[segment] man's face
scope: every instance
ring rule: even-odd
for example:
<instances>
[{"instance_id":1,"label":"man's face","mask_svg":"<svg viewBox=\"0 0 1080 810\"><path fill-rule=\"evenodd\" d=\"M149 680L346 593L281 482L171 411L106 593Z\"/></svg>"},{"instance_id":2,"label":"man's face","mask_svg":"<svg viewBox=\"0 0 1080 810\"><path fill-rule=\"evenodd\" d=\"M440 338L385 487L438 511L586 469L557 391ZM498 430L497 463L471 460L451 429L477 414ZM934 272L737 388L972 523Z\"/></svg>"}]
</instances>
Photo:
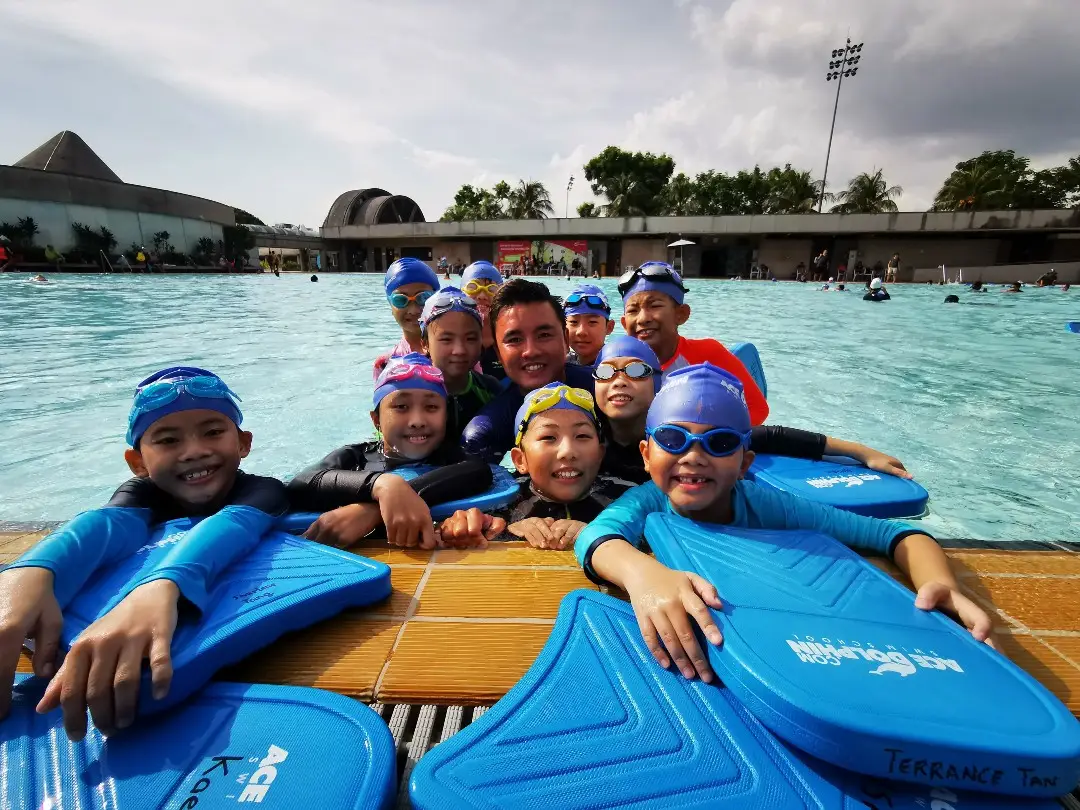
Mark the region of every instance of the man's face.
<instances>
[{"instance_id":1,"label":"man's face","mask_svg":"<svg viewBox=\"0 0 1080 810\"><path fill-rule=\"evenodd\" d=\"M424 459L436 451L445 436L446 422L446 399L435 392L421 389L406 389L392 392L381 400L377 411L372 412L373 423L382 434L384 452L388 455L416 461Z\"/></svg>"},{"instance_id":2,"label":"man's face","mask_svg":"<svg viewBox=\"0 0 1080 810\"><path fill-rule=\"evenodd\" d=\"M577 354L581 362L586 365L592 365L603 347L607 335L612 333L614 326L614 322L603 315L584 313L567 315L566 322L566 329L569 340L569 345Z\"/></svg>"},{"instance_id":3,"label":"man's face","mask_svg":"<svg viewBox=\"0 0 1080 810\"><path fill-rule=\"evenodd\" d=\"M678 341L678 327L687 321L690 313L689 305L678 305L673 298L663 293L654 291L646 291L635 294L625 301L622 323L627 334L648 344L657 354L662 362L666 362Z\"/></svg>"},{"instance_id":4,"label":"man's face","mask_svg":"<svg viewBox=\"0 0 1080 810\"><path fill-rule=\"evenodd\" d=\"M638 380L631 379L623 373L619 373L609 380L595 380L594 386L597 406L612 421L629 421L646 414L655 396L655 386L653 376ZM605 360L603 364L621 370L631 363L640 361L633 357L616 357Z\"/></svg>"},{"instance_id":5,"label":"man's face","mask_svg":"<svg viewBox=\"0 0 1080 810\"><path fill-rule=\"evenodd\" d=\"M250 453L252 433L240 430L228 417L214 410L197 409L169 414L154 422L140 439L139 448L126 451L125 458L133 474L142 477L149 477L152 482L183 505L198 510L221 503L232 488L240 462Z\"/></svg>"},{"instance_id":6,"label":"man's face","mask_svg":"<svg viewBox=\"0 0 1080 810\"><path fill-rule=\"evenodd\" d=\"M511 459L520 473L528 474L536 490L557 502L570 503L580 499L588 492L598 474L604 451L595 424L587 415L578 409L561 408L544 411L530 421L520 446L511 449Z\"/></svg>"},{"instance_id":7,"label":"man's face","mask_svg":"<svg viewBox=\"0 0 1080 810\"><path fill-rule=\"evenodd\" d=\"M563 325L550 303L543 301L514 305L500 311L495 328L495 337L498 354L508 377L524 392L531 391L563 378L565 370L566 345Z\"/></svg>"},{"instance_id":8,"label":"man's face","mask_svg":"<svg viewBox=\"0 0 1080 810\"><path fill-rule=\"evenodd\" d=\"M416 301L411 301L402 309L391 306L394 318L401 328L403 333L418 336L420 331L418 320L424 306ZM432 289L430 285L420 282L403 285L393 291L411 297L420 292Z\"/></svg>"}]
</instances>

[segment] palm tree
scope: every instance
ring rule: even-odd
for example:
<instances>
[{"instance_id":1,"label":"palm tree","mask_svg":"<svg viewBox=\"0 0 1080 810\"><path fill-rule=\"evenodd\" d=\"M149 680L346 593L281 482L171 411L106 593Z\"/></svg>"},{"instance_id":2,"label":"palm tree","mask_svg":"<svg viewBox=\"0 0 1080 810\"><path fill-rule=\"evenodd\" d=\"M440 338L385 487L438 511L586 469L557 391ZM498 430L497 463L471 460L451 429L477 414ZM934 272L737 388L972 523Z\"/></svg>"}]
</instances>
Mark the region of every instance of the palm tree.
<instances>
[{"instance_id":1,"label":"palm tree","mask_svg":"<svg viewBox=\"0 0 1080 810\"><path fill-rule=\"evenodd\" d=\"M896 212L898 208L894 200L902 195L903 189L899 186L888 186L883 176L883 170L877 169L873 174L865 173L859 174L849 182L848 188L835 194L835 199L840 202L830 210L835 213L887 213Z\"/></svg>"},{"instance_id":2,"label":"palm tree","mask_svg":"<svg viewBox=\"0 0 1080 810\"><path fill-rule=\"evenodd\" d=\"M976 162L966 168L955 170L946 180L934 199L933 210L944 211L952 211L968 209L991 209L1007 207L1009 193L1008 182L997 167L983 163Z\"/></svg>"},{"instance_id":3,"label":"palm tree","mask_svg":"<svg viewBox=\"0 0 1080 810\"><path fill-rule=\"evenodd\" d=\"M669 180L661 195L662 214L668 216L685 216L695 214L694 195L695 189L694 182L685 174L681 172Z\"/></svg>"},{"instance_id":4,"label":"palm tree","mask_svg":"<svg viewBox=\"0 0 1080 810\"><path fill-rule=\"evenodd\" d=\"M518 186L511 191L508 198L508 211L511 219L543 219L553 214L554 210L547 190L542 182L520 180Z\"/></svg>"},{"instance_id":5,"label":"palm tree","mask_svg":"<svg viewBox=\"0 0 1080 810\"><path fill-rule=\"evenodd\" d=\"M595 218L599 216L599 208L594 202L584 202L578 206L577 211L579 217L584 218Z\"/></svg>"},{"instance_id":6,"label":"palm tree","mask_svg":"<svg viewBox=\"0 0 1080 810\"><path fill-rule=\"evenodd\" d=\"M636 197L638 189L638 183L629 175L624 174L611 179L605 192L609 200L608 204L602 206L603 214L608 217L626 217L643 215L643 211Z\"/></svg>"},{"instance_id":7,"label":"palm tree","mask_svg":"<svg viewBox=\"0 0 1080 810\"><path fill-rule=\"evenodd\" d=\"M769 213L782 214L797 214L813 212L820 196L822 187L820 180L814 180L809 171L794 170L788 163L783 169L773 169L767 174L770 184L768 207ZM826 194L825 198L831 201L832 195Z\"/></svg>"}]
</instances>

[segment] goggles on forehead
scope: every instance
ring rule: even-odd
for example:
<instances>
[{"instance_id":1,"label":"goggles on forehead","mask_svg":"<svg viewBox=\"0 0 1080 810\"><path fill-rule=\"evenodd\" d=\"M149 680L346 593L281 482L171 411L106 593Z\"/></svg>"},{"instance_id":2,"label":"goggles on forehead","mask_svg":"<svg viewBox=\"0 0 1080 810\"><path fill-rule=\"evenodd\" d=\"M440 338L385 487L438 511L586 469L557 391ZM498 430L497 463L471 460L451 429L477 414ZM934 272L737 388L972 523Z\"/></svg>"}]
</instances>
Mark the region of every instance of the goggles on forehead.
<instances>
[{"instance_id":1,"label":"goggles on forehead","mask_svg":"<svg viewBox=\"0 0 1080 810\"><path fill-rule=\"evenodd\" d=\"M646 264L628 271L621 276L618 283L618 290L621 296L625 296L627 292L640 277L655 281L667 281L675 285L684 292L688 291L684 285L681 276L670 266L660 263Z\"/></svg>"},{"instance_id":2,"label":"goggles on forehead","mask_svg":"<svg viewBox=\"0 0 1080 810\"><path fill-rule=\"evenodd\" d=\"M610 306L606 298L602 295L587 293L571 293L565 300L565 306L575 306L583 302L591 308L600 309L610 312Z\"/></svg>"},{"instance_id":3,"label":"goggles on forehead","mask_svg":"<svg viewBox=\"0 0 1080 810\"><path fill-rule=\"evenodd\" d=\"M392 359L380 376L376 384L376 389L388 383L412 379L418 377L437 384L444 385L444 378L442 372L435 366L400 362L395 364Z\"/></svg>"},{"instance_id":4,"label":"goggles on forehead","mask_svg":"<svg viewBox=\"0 0 1080 810\"><path fill-rule=\"evenodd\" d=\"M539 389L528 396L528 406L519 424L515 439L515 445L519 445L532 418L539 414L555 407L563 399L571 404L584 410L592 417L593 421L598 423L598 419L593 398L589 392L583 389L561 385L554 388Z\"/></svg>"},{"instance_id":5,"label":"goggles on forehead","mask_svg":"<svg viewBox=\"0 0 1080 810\"><path fill-rule=\"evenodd\" d=\"M434 294L425 304L425 312L420 319L420 327L425 330L427 326L432 321L448 312L456 310L470 314L479 319L480 315L476 301L469 296L457 295L452 292L441 291Z\"/></svg>"}]
</instances>

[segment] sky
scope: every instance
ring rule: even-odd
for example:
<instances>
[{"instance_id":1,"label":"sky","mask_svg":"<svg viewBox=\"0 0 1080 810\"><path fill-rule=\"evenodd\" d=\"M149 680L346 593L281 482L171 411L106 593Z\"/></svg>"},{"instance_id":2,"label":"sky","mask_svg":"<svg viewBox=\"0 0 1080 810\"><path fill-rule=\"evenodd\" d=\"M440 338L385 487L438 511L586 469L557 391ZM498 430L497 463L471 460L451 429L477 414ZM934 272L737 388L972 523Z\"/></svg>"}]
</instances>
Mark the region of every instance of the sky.
<instances>
[{"instance_id":1,"label":"sky","mask_svg":"<svg viewBox=\"0 0 1080 810\"><path fill-rule=\"evenodd\" d=\"M821 176L837 85L825 81L831 50L851 40L865 43L857 75L842 86L828 185L833 191L859 172L883 168L888 183L903 186L900 210L924 210L955 163L989 149L1015 149L1039 167L1057 165L1080 152L1080 19L1075 0L549 0L380 0L188 0L184 4L123 0L0 0L0 52L7 80L0 95L0 163L13 163L61 130L76 131L124 181L188 193L242 207L266 221L320 226L335 197L350 189L375 186L416 199L428 220L437 220L461 185L532 179L546 183L558 217L565 214L567 181L574 176L568 209L593 198L581 166L608 145L672 154L680 171L727 170L791 163Z\"/></svg>"}]
</instances>

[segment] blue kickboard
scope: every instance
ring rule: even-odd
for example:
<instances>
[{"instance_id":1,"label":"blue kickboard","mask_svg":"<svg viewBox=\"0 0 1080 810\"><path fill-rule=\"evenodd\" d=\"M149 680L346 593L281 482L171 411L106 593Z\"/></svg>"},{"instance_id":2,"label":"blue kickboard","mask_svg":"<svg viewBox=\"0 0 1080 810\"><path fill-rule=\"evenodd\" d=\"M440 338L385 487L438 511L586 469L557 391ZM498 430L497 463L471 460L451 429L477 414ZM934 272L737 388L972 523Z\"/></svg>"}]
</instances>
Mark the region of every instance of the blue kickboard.
<instances>
[{"instance_id":1,"label":"blue kickboard","mask_svg":"<svg viewBox=\"0 0 1080 810\"><path fill-rule=\"evenodd\" d=\"M418 810L520 808L572 810L576 808L756 808L847 810L867 806L856 797L887 796L898 810L927 810L931 788L881 782L832 769L803 755L795 755L775 738L724 688L686 679L657 665L645 646L630 606L614 598L582 589L565 596L547 644L522 680L485 715L425 755L413 771L409 789L413 805ZM1007 807L1050 810L1055 802L992 799L981 803L968 794L959 806L968 810L994 810Z\"/></svg>"},{"instance_id":2,"label":"blue kickboard","mask_svg":"<svg viewBox=\"0 0 1080 810\"><path fill-rule=\"evenodd\" d=\"M38 715L33 709L43 690L43 682L19 675L11 713L0 725L0 762L4 807L32 810L76 810L81 808L222 810L249 803L267 810L291 810L308 807L371 809L391 807L396 774L394 742L384 721L368 707L349 698L312 688L212 683L183 706L141 721L107 740L92 726L83 742L70 743L65 735L60 714Z\"/></svg>"},{"instance_id":3,"label":"blue kickboard","mask_svg":"<svg viewBox=\"0 0 1080 810\"><path fill-rule=\"evenodd\" d=\"M796 747L833 765L868 775L946 787L1034 796L1058 796L1074 788L1080 778L1080 724L1063 704L1031 676L939 612L919 611L910 591L836 540L814 532L754 530L696 523L676 515L656 513L647 517L645 535L657 558L672 569L695 571L717 588L724 608L713 613L725 638L722 648L706 645L711 663L726 685L767 728Z\"/></svg>"},{"instance_id":4,"label":"blue kickboard","mask_svg":"<svg viewBox=\"0 0 1080 810\"><path fill-rule=\"evenodd\" d=\"M763 395L767 398L767 381L759 353L755 345L749 342L741 342L731 346L731 351L747 368L751 376L757 384Z\"/></svg>"},{"instance_id":5,"label":"blue kickboard","mask_svg":"<svg viewBox=\"0 0 1080 810\"><path fill-rule=\"evenodd\" d=\"M1066 323L1066 330L1075 333L1080 333L1080 321L1070 321Z\"/></svg>"},{"instance_id":6,"label":"blue kickboard","mask_svg":"<svg viewBox=\"0 0 1080 810\"><path fill-rule=\"evenodd\" d=\"M498 509L510 503L520 492L520 484L506 468L498 465L491 465L493 480L492 487L484 494L432 506L430 510L433 519L440 520L450 517L456 511L475 507L485 511ZM279 530L295 534L302 534L319 518L319 513L305 512L288 513L278 520L275 525ZM391 471L408 481L434 468L426 465L420 465L413 467L401 467Z\"/></svg>"},{"instance_id":7,"label":"blue kickboard","mask_svg":"<svg viewBox=\"0 0 1080 810\"><path fill-rule=\"evenodd\" d=\"M925 513L929 495L921 485L914 481L871 470L855 463L846 464L763 454L757 454L749 469L748 477L761 485L861 515L880 518L918 517Z\"/></svg>"},{"instance_id":8,"label":"blue kickboard","mask_svg":"<svg viewBox=\"0 0 1080 810\"><path fill-rule=\"evenodd\" d=\"M181 612L171 647L174 674L168 696L159 701L153 700L148 669L143 674L138 710L144 714L169 708L196 691L217 671L272 643L286 632L301 629L328 618L348 607L367 605L385 599L391 592L390 569L380 562L278 532L265 536L249 555L228 567L211 589L206 611L197 616ZM157 526L146 546L111 569L95 575L64 611L63 642L67 648L86 627L117 604L125 585L161 561L176 541L198 521L180 519Z\"/></svg>"}]
</instances>

